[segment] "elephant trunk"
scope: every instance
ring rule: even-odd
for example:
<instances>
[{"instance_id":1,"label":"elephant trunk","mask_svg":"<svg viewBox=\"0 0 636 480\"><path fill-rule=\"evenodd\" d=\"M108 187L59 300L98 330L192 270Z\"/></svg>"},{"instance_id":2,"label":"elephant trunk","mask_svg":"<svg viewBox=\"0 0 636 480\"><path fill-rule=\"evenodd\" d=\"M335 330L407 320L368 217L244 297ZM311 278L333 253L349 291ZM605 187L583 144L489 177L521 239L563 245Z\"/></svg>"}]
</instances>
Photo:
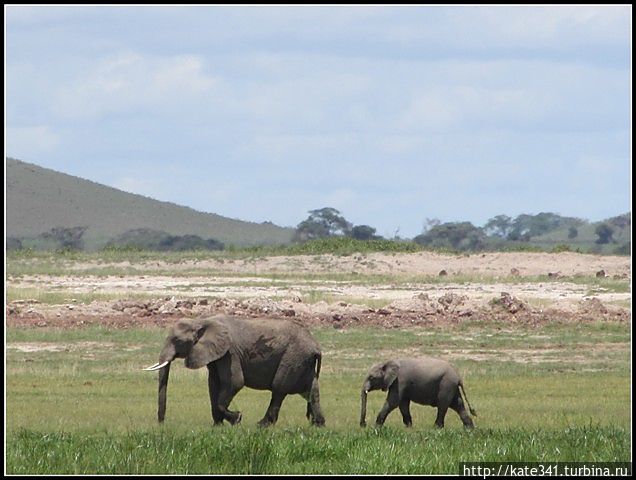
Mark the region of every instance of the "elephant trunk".
<instances>
[{"instance_id":1,"label":"elephant trunk","mask_svg":"<svg viewBox=\"0 0 636 480\"><path fill-rule=\"evenodd\" d=\"M159 373L158 392L158 422L163 422L165 417L166 407L167 386L168 382L170 367L170 363L167 363L164 367L160 369Z\"/></svg>"},{"instance_id":2,"label":"elephant trunk","mask_svg":"<svg viewBox=\"0 0 636 480\"><path fill-rule=\"evenodd\" d=\"M365 381L362 388L361 395L361 403L360 426L365 428L366 424L366 418L367 396L368 392L370 389L369 381Z\"/></svg>"},{"instance_id":3,"label":"elephant trunk","mask_svg":"<svg viewBox=\"0 0 636 480\"><path fill-rule=\"evenodd\" d=\"M159 358L159 362L153 366L148 368L148 370L159 370L158 381L158 420L160 423L164 421L166 409L167 391L167 387L171 362L176 357L176 351L174 346L171 342L167 342L162 351Z\"/></svg>"}]
</instances>

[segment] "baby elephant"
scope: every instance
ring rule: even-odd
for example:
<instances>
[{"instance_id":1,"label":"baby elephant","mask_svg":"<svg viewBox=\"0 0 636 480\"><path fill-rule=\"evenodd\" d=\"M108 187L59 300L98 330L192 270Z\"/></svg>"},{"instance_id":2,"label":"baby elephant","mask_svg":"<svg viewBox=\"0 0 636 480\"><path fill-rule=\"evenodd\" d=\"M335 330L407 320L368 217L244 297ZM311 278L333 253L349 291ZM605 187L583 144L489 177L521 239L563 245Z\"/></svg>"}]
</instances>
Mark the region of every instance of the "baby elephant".
<instances>
[{"instance_id":1,"label":"baby elephant","mask_svg":"<svg viewBox=\"0 0 636 480\"><path fill-rule=\"evenodd\" d=\"M471 408L466 395L461 378L453 366L444 360L428 357L422 357L417 359L404 358L391 360L373 366L369 372L363 384L361 396L361 412L360 423L362 427L366 426L366 411L367 395L369 391L381 389L388 392L387 398L376 420L377 427L383 425L389 413L398 406L402 415L404 424L409 428L412 424L412 418L410 412L410 402L437 407L438 409L435 425L443 429L445 415L449 407L457 412L466 428L473 428L473 421L466 411L460 392L460 386L471 414L476 417L476 412Z\"/></svg>"}]
</instances>

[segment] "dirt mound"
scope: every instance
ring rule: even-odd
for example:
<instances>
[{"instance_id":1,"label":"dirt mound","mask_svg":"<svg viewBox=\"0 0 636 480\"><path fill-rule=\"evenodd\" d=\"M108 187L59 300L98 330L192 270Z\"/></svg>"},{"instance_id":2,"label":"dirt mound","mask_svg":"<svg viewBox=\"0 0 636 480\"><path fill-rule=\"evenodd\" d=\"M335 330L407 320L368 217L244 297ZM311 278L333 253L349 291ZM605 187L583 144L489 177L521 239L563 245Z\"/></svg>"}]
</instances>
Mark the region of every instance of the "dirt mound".
<instances>
[{"instance_id":1,"label":"dirt mound","mask_svg":"<svg viewBox=\"0 0 636 480\"><path fill-rule=\"evenodd\" d=\"M590 278L602 270L602 278L631 279L630 258L574 254L496 253L473 255L444 255L421 252L413 254L372 254L345 256L333 255L231 259L185 260L174 264L158 261L135 263L139 272L116 275L97 275L80 270L108 268L109 264L69 262L65 274L57 275L45 273L8 276L7 286L18 292L62 292L65 304L38 303L36 299L13 301L6 305L6 326L73 326L94 323L118 326L161 325L180 317L196 317L218 314L251 317L294 318L311 325L330 325L336 328L371 325L390 328L412 325L438 325L475 321L488 321L538 324L567 321L631 321L631 309L617 306L631 304L631 288L594 288L594 298L589 300L590 286L572 279L579 274ZM73 298L93 298L94 293L101 298L118 298L122 300L98 300L83 304ZM546 275L548 268L562 277ZM133 292L138 299L124 299ZM346 273L355 274L354 281L347 278ZM315 275L329 273L327 279ZM605 281L594 278L594 285ZM527 280L527 276L545 277ZM115 267L130 268L130 264Z\"/></svg>"},{"instance_id":2,"label":"dirt mound","mask_svg":"<svg viewBox=\"0 0 636 480\"><path fill-rule=\"evenodd\" d=\"M605 305L598 298L589 298L581 301L579 304L578 316L589 321L598 320L617 320L626 322L631 320L631 312L625 309Z\"/></svg>"},{"instance_id":3,"label":"dirt mound","mask_svg":"<svg viewBox=\"0 0 636 480\"><path fill-rule=\"evenodd\" d=\"M467 296L450 293L446 293L437 300L440 305L445 312L454 312L461 308L464 304L464 302L468 300Z\"/></svg>"},{"instance_id":4,"label":"dirt mound","mask_svg":"<svg viewBox=\"0 0 636 480\"><path fill-rule=\"evenodd\" d=\"M515 314L523 310L528 310L528 305L524 302L506 292L502 292L500 298L493 299L490 303L494 309L500 308L507 312L511 314Z\"/></svg>"}]
</instances>

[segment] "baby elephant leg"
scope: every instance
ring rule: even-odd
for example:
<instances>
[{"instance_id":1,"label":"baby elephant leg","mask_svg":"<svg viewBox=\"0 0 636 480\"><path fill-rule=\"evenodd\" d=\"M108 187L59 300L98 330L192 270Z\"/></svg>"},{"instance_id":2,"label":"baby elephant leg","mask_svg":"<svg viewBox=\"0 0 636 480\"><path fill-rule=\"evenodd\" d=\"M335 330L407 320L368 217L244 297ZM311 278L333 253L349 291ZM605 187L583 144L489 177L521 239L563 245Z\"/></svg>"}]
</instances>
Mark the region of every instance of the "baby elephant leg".
<instances>
[{"instance_id":1,"label":"baby elephant leg","mask_svg":"<svg viewBox=\"0 0 636 480\"><path fill-rule=\"evenodd\" d=\"M399 396L397 388L390 388L385 402L383 406L376 419L376 426L382 426L384 423L389 413L399 406Z\"/></svg>"},{"instance_id":2,"label":"baby elephant leg","mask_svg":"<svg viewBox=\"0 0 636 480\"><path fill-rule=\"evenodd\" d=\"M471 429L475 427L472 419L466 410L464 403L458 391L457 395L454 399L450 406L454 410L458 413L463 424L467 429Z\"/></svg>"},{"instance_id":3,"label":"baby elephant leg","mask_svg":"<svg viewBox=\"0 0 636 480\"><path fill-rule=\"evenodd\" d=\"M437 416L435 422L435 426L439 428L443 428L444 426L444 421L446 413L448 409L448 405L438 405L438 409Z\"/></svg>"},{"instance_id":4,"label":"baby elephant leg","mask_svg":"<svg viewBox=\"0 0 636 480\"><path fill-rule=\"evenodd\" d=\"M406 398L400 401L399 405L400 411L402 415L403 421L406 427L412 427L412 418L410 412L410 399Z\"/></svg>"}]
</instances>

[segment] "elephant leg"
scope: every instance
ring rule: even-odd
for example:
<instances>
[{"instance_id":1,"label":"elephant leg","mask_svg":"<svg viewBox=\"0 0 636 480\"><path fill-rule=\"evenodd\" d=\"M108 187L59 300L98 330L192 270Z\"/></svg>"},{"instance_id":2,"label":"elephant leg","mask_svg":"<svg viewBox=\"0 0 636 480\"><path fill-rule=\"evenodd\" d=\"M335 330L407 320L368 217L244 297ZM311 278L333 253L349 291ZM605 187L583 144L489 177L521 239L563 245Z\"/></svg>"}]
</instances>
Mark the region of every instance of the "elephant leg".
<instances>
[{"instance_id":1,"label":"elephant leg","mask_svg":"<svg viewBox=\"0 0 636 480\"><path fill-rule=\"evenodd\" d=\"M258 427L266 427L275 424L278 418L279 411L286 394L278 392L272 392L272 396L267 410L264 417L258 422Z\"/></svg>"},{"instance_id":2,"label":"elephant leg","mask_svg":"<svg viewBox=\"0 0 636 480\"><path fill-rule=\"evenodd\" d=\"M233 425L240 423L242 416L241 411L233 411L228 408L232 400L240 388L223 389L219 394L219 402L218 404L220 413L224 416L222 417Z\"/></svg>"},{"instance_id":3,"label":"elephant leg","mask_svg":"<svg viewBox=\"0 0 636 480\"><path fill-rule=\"evenodd\" d=\"M217 426L222 424L224 419L224 415L219 408L219 400L218 391L219 381L218 374L213 364L209 364L208 367L208 385L210 400L212 417L214 425Z\"/></svg>"},{"instance_id":4,"label":"elephant leg","mask_svg":"<svg viewBox=\"0 0 636 480\"><path fill-rule=\"evenodd\" d=\"M306 418L310 421L311 425L320 426L325 426L325 420L320 407L319 398L319 391L318 380L314 379L310 390L299 394L307 401L306 414Z\"/></svg>"},{"instance_id":5,"label":"elephant leg","mask_svg":"<svg viewBox=\"0 0 636 480\"><path fill-rule=\"evenodd\" d=\"M437 406L438 408L437 417L434 425L439 428L443 428L445 416L449 407L453 402L454 399L459 393L458 385L452 377L445 376L441 379L437 399Z\"/></svg>"},{"instance_id":6,"label":"elephant leg","mask_svg":"<svg viewBox=\"0 0 636 480\"><path fill-rule=\"evenodd\" d=\"M410 400L407 398L405 398L400 401L399 406L400 411L402 415L403 421L406 427L412 427L412 418L410 412Z\"/></svg>"},{"instance_id":7,"label":"elephant leg","mask_svg":"<svg viewBox=\"0 0 636 480\"><path fill-rule=\"evenodd\" d=\"M309 396L308 409L311 409L312 419L311 424L317 426L325 426L325 419L322 413L320 402L319 386L318 379L314 377L312 384Z\"/></svg>"},{"instance_id":8,"label":"elephant leg","mask_svg":"<svg viewBox=\"0 0 636 480\"><path fill-rule=\"evenodd\" d=\"M219 380L218 397L218 409L223 418L233 425L240 423L242 417L241 412L229 410L229 406L233 398L244 387L244 379L239 361L228 354L215 363L215 369L218 375Z\"/></svg>"},{"instance_id":9,"label":"elephant leg","mask_svg":"<svg viewBox=\"0 0 636 480\"><path fill-rule=\"evenodd\" d=\"M397 389L395 385L390 388L385 402L376 419L376 426L382 426L390 412L397 408L400 402L398 393Z\"/></svg>"},{"instance_id":10,"label":"elephant leg","mask_svg":"<svg viewBox=\"0 0 636 480\"><path fill-rule=\"evenodd\" d=\"M312 410L310 392L304 392L300 394L302 398L306 400L307 404L306 409L306 418L311 422L313 423L314 416Z\"/></svg>"},{"instance_id":11,"label":"elephant leg","mask_svg":"<svg viewBox=\"0 0 636 480\"><path fill-rule=\"evenodd\" d=\"M444 421L446 413L448 409L448 405L439 405L438 407L437 416L435 422L435 426L439 428L443 428L444 426Z\"/></svg>"},{"instance_id":12,"label":"elephant leg","mask_svg":"<svg viewBox=\"0 0 636 480\"><path fill-rule=\"evenodd\" d=\"M444 400L446 399L438 400L438 405L437 416L435 422L435 426L438 428L444 428L444 422L445 416L449 407L450 402Z\"/></svg>"},{"instance_id":13,"label":"elephant leg","mask_svg":"<svg viewBox=\"0 0 636 480\"><path fill-rule=\"evenodd\" d=\"M451 409L455 410L458 414L465 428L470 429L474 428L474 424L471 417L468 413L465 408L464 403L459 393L454 399L450 406Z\"/></svg>"}]
</instances>

